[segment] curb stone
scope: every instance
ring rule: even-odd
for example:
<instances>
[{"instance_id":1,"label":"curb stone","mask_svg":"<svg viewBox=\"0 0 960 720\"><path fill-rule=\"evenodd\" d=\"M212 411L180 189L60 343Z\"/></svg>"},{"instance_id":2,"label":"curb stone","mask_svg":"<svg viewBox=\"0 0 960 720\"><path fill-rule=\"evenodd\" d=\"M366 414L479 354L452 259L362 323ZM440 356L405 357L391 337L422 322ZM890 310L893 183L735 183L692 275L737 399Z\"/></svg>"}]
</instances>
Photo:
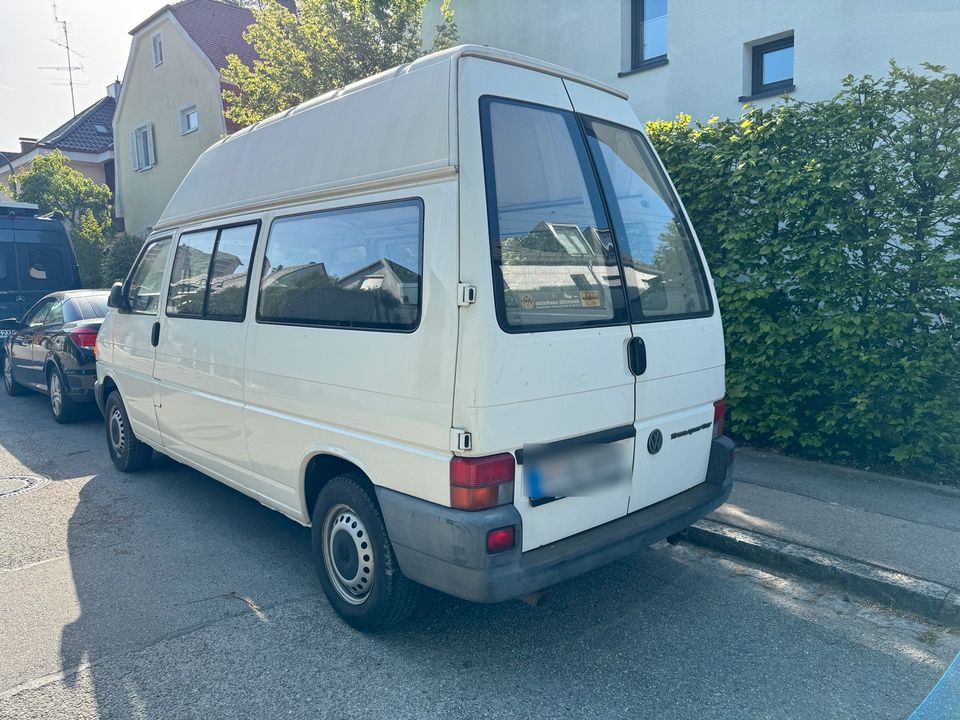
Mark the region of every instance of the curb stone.
<instances>
[{"instance_id":1,"label":"curb stone","mask_svg":"<svg viewBox=\"0 0 960 720\"><path fill-rule=\"evenodd\" d=\"M888 605L896 609L915 613L952 627L960 627L960 590L863 562L834 555L812 548L710 520L702 520L682 532L685 541L772 568L837 586Z\"/></svg>"}]
</instances>

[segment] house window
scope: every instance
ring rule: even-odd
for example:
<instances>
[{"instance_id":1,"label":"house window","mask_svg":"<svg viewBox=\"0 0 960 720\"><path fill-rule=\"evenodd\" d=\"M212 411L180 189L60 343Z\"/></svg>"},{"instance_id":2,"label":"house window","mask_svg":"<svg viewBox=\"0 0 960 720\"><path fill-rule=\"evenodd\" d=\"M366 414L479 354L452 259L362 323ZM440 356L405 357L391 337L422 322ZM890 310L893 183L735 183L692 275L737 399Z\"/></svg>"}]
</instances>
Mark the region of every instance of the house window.
<instances>
[{"instance_id":1,"label":"house window","mask_svg":"<svg viewBox=\"0 0 960 720\"><path fill-rule=\"evenodd\" d=\"M667 0L631 0L631 69L641 69L666 62L667 50Z\"/></svg>"},{"instance_id":2,"label":"house window","mask_svg":"<svg viewBox=\"0 0 960 720\"><path fill-rule=\"evenodd\" d=\"M158 33L152 36L152 43L154 62L155 67L163 63L163 50L162 35Z\"/></svg>"},{"instance_id":3,"label":"house window","mask_svg":"<svg viewBox=\"0 0 960 720\"><path fill-rule=\"evenodd\" d=\"M198 130L198 113L196 105L192 105L180 110L179 117L181 136Z\"/></svg>"},{"instance_id":4,"label":"house window","mask_svg":"<svg viewBox=\"0 0 960 720\"><path fill-rule=\"evenodd\" d=\"M793 71L794 49L794 36L786 37L752 46L752 71L751 92L752 96L765 95L772 95L792 90L794 86Z\"/></svg>"},{"instance_id":5,"label":"house window","mask_svg":"<svg viewBox=\"0 0 960 720\"><path fill-rule=\"evenodd\" d=\"M154 166L155 162L155 156L152 125L149 123L136 128L130 135L133 166L136 171L143 171L148 170Z\"/></svg>"}]
</instances>

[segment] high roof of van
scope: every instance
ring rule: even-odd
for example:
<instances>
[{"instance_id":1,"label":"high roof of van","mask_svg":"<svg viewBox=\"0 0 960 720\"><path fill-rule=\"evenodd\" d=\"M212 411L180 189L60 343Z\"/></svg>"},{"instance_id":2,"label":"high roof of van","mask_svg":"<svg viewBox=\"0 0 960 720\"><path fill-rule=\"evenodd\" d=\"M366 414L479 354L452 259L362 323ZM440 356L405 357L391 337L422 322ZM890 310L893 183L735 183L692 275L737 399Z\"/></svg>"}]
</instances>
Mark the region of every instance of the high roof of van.
<instances>
[{"instance_id":1,"label":"high roof of van","mask_svg":"<svg viewBox=\"0 0 960 720\"><path fill-rule=\"evenodd\" d=\"M511 52L475 45L463 45L433 54L329 92L234 133L207 149L198 159L166 207L155 229L161 230L199 220L255 210L277 203L291 203L312 198L334 189L373 189L402 175L421 180L454 172L457 161L456 116L456 68L460 57L475 57L523 67L582 83L625 98L622 92L564 68Z\"/></svg>"}]
</instances>

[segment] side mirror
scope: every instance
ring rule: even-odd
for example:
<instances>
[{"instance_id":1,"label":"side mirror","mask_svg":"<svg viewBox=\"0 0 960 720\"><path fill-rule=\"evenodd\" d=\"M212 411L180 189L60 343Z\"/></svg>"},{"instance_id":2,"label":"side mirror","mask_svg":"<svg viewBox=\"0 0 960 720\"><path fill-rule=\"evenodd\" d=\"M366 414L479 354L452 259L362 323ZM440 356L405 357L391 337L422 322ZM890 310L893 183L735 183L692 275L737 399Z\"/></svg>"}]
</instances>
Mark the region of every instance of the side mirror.
<instances>
[{"instance_id":1,"label":"side mirror","mask_svg":"<svg viewBox=\"0 0 960 720\"><path fill-rule=\"evenodd\" d=\"M109 307L121 310L125 309L123 287L123 283L118 281L113 284L111 288L107 303Z\"/></svg>"}]
</instances>

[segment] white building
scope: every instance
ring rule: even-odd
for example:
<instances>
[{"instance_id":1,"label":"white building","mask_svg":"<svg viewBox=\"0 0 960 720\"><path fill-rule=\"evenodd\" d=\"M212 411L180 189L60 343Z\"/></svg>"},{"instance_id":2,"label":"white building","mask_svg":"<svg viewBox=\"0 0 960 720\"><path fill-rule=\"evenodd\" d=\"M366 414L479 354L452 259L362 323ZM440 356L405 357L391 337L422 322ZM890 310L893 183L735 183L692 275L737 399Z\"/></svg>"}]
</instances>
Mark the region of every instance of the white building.
<instances>
[{"instance_id":1,"label":"white building","mask_svg":"<svg viewBox=\"0 0 960 720\"><path fill-rule=\"evenodd\" d=\"M803 100L821 100L837 94L846 75L886 75L889 60L918 69L921 62L941 64L960 72L960 0L649 0L452 0L462 42L485 44L519 52L574 69L626 91L640 119L671 118L683 111L702 121L713 115L736 117L745 101L766 107L784 94ZM428 29L436 25L439 0L430 0L423 25Z\"/></svg>"}]
</instances>

